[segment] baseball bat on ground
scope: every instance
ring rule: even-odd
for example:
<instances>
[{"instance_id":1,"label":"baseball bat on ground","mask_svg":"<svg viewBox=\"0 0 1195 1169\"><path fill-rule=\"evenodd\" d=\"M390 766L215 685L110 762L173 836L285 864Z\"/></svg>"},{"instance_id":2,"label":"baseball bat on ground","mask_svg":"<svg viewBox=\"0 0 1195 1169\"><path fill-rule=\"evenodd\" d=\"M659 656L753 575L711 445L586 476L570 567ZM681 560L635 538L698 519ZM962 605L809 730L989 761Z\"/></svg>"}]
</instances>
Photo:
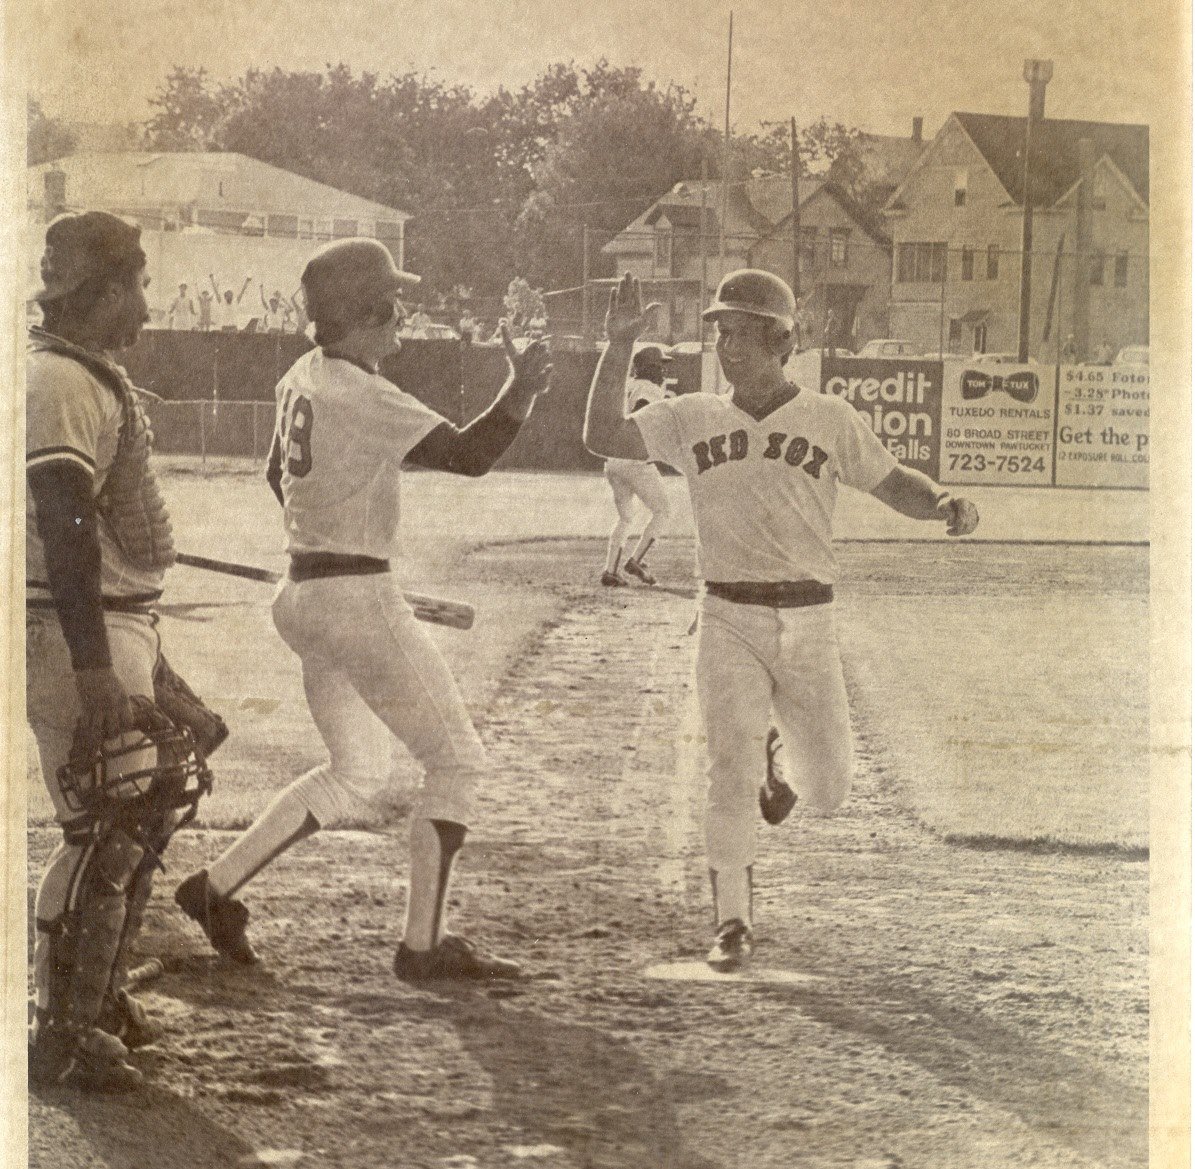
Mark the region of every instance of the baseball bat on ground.
<instances>
[{"instance_id":1,"label":"baseball bat on ground","mask_svg":"<svg viewBox=\"0 0 1195 1169\"><path fill-rule=\"evenodd\" d=\"M419 620L466 630L472 627L475 615L474 607L466 603L404 591L404 596ZM176 559L179 564L265 583L277 583L281 578L281 574L272 570L185 553L178 553Z\"/></svg>"}]
</instances>

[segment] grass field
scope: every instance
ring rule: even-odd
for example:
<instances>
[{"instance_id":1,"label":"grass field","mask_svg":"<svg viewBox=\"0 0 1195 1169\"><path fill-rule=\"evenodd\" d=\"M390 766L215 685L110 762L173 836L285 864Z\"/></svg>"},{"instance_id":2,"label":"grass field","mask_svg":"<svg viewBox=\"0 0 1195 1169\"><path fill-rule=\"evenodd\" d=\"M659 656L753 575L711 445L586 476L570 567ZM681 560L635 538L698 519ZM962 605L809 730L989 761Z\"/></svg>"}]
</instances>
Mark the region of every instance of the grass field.
<instances>
[{"instance_id":1,"label":"grass field","mask_svg":"<svg viewBox=\"0 0 1195 1169\"><path fill-rule=\"evenodd\" d=\"M947 838L976 842L1049 842L1140 850L1147 846L1147 550L1139 547L1010 546L1002 543L866 543L941 530L890 516L870 499L843 493L842 638L857 734L877 742L903 805ZM520 650L594 587L613 510L601 477L498 474L478 482L418 473L404 486L406 578L421 589L471 601L480 613L474 632L434 631L479 720ZM253 817L269 792L318 759L322 751L303 703L296 662L271 628L269 587L180 567L171 574L161 630L171 660L230 722L234 735L217 760L218 789L203 811L208 825L237 827ZM211 474L197 474L192 464L171 461L165 479L183 550L281 568L278 510L254 467L228 462ZM987 529L1007 537L1018 514L1033 540L1063 530L1082 540L1126 538L1136 527L1140 502L1131 492L1099 496L1097 509L1080 493L1000 493L979 493ZM678 478L667 483L678 504L672 533L655 552L655 567L676 584L692 583L691 521ZM412 764L401 754L396 761L400 792L417 782ZM31 784L31 816L45 818L49 808L39 784ZM677 622L687 624L691 607L677 600ZM362 824L376 822L384 807L365 810Z\"/></svg>"}]
</instances>

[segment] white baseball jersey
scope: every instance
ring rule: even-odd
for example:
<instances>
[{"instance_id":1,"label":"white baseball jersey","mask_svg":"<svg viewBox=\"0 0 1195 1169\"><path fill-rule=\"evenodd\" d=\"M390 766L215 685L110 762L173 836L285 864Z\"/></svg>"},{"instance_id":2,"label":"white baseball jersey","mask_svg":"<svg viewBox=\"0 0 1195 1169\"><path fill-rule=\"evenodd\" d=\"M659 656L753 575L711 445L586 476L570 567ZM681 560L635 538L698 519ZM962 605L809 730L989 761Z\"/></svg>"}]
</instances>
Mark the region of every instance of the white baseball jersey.
<instances>
[{"instance_id":1,"label":"white baseball jersey","mask_svg":"<svg viewBox=\"0 0 1195 1169\"><path fill-rule=\"evenodd\" d=\"M625 396L624 413L628 414L640 403L645 402L650 405L665 400L667 396L664 386L642 378L632 378L627 381ZM606 465L613 470L626 472L643 464L643 460L606 459Z\"/></svg>"},{"instance_id":2,"label":"white baseball jersey","mask_svg":"<svg viewBox=\"0 0 1195 1169\"><path fill-rule=\"evenodd\" d=\"M373 556L384 560L398 554L401 463L407 455L443 418L379 374L371 374L344 359L329 358L318 347L300 357L277 385L276 441L280 442L286 538L288 552L319 551Z\"/></svg>"},{"instance_id":3,"label":"white baseball jersey","mask_svg":"<svg viewBox=\"0 0 1195 1169\"><path fill-rule=\"evenodd\" d=\"M650 458L672 465L686 476L697 529L699 572L706 580L774 582L811 579L834 584L839 573L832 547L832 521L839 481L870 493L898 463L869 428L860 414L843 399L802 388L795 397L758 422L727 397L696 393L654 403L634 413Z\"/></svg>"},{"instance_id":4,"label":"white baseball jersey","mask_svg":"<svg viewBox=\"0 0 1195 1169\"><path fill-rule=\"evenodd\" d=\"M92 475L94 495L100 494L116 454L123 420L123 408L115 393L75 360L57 353L37 351L28 354L26 372L26 436L27 468L59 461L72 462ZM101 516L98 528L101 557L101 591L107 597L125 597L161 592L165 575L159 570L140 568L129 562ZM26 568L29 596L49 598L44 551L37 527L33 494L26 492Z\"/></svg>"}]
</instances>

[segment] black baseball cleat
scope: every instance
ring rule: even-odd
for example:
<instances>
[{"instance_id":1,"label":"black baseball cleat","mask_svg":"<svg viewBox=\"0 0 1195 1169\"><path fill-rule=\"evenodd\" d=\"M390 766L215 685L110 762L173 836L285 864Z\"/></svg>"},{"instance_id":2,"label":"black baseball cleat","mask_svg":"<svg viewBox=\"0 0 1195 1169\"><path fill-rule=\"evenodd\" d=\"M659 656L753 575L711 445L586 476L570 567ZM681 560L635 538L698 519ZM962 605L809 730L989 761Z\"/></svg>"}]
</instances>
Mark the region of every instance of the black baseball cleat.
<instances>
[{"instance_id":1,"label":"black baseball cleat","mask_svg":"<svg viewBox=\"0 0 1195 1169\"><path fill-rule=\"evenodd\" d=\"M718 929L714 943L706 957L707 964L713 969L720 972L730 972L741 969L747 965L751 957L753 949L753 936L751 928L739 918L726 920Z\"/></svg>"},{"instance_id":2,"label":"black baseball cleat","mask_svg":"<svg viewBox=\"0 0 1195 1169\"><path fill-rule=\"evenodd\" d=\"M472 943L458 935L446 934L435 948L427 951L414 951L401 942L395 956L393 966L395 975L401 980L414 983L441 980L470 980L517 979L522 970L518 963L482 952Z\"/></svg>"},{"instance_id":3,"label":"black baseball cleat","mask_svg":"<svg viewBox=\"0 0 1195 1169\"><path fill-rule=\"evenodd\" d=\"M759 803L763 818L769 825L777 825L783 822L797 803L797 795L781 776L776 758L781 746L778 730L770 728L766 745L766 778L759 791Z\"/></svg>"},{"instance_id":4,"label":"black baseball cleat","mask_svg":"<svg viewBox=\"0 0 1195 1169\"><path fill-rule=\"evenodd\" d=\"M259 960L244 933L250 913L243 903L233 898L216 894L210 887L207 870L200 870L180 883L175 892L175 901L183 911L200 925L216 952L234 962L245 965L255 964Z\"/></svg>"},{"instance_id":5,"label":"black baseball cleat","mask_svg":"<svg viewBox=\"0 0 1195 1169\"><path fill-rule=\"evenodd\" d=\"M633 558L628 558L622 569L629 575L637 579L644 584L651 586L656 584L656 578L648 572L641 562Z\"/></svg>"},{"instance_id":6,"label":"black baseball cleat","mask_svg":"<svg viewBox=\"0 0 1195 1169\"><path fill-rule=\"evenodd\" d=\"M606 587L619 587L626 586L628 582L624 579L616 572L604 571L601 577L601 584Z\"/></svg>"}]
</instances>

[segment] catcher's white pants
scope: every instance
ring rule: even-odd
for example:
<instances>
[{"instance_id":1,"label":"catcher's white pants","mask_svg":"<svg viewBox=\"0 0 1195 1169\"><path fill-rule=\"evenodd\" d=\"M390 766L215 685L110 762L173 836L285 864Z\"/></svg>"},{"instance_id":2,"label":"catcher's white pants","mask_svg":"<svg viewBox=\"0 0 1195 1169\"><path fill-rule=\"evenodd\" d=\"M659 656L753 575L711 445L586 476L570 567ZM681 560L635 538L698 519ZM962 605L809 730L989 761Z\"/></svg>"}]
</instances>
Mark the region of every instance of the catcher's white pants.
<instances>
[{"instance_id":1,"label":"catcher's white pants","mask_svg":"<svg viewBox=\"0 0 1195 1169\"><path fill-rule=\"evenodd\" d=\"M60 824L79 816L65 805L57 779L58 771L67 761L81 710L66 640L54 610L28 609L26 616L26 694L27 720L36 740L42 776ZM113 669L129 696L153 697L153 670L161 647L153 616L107 612L104 617ZM66 909L74 877L83 859L85 847L60 842L49 858L36 894L35 919L49 923L58 921ZM38 929L34 948L34 981L39 1007L48 1006L49 954L47 936ZM150 766L154 761L152 752L129 755L127 765L131 768Z\"/></svg>"},{"instance_id":2,"label":"catcher's white pants","mask_svg":"<svg viewBox=\"0 0 1195 1169\"><path fill-rule=\"evenodd\" d=\"M612 491L618 518L608 540L607 568L612 571L616 568L618 556L633 528L634 520L634 499L637 495L649 509L650 518L639 539L635 554L643 555L668 519L670 509L659 469L653 463L634 460L611 459L606 461L604 471Z\"/></svg>"},{"instance_id":3,"label":"catcher's white pants","mask_svg":"<svg viewBox=\"0 0 1195 1169\"><path fill-rule=\"evenodd\" d=\"M488 761L452 674L390 573L281 582L273 606L274 623L284 641L301 658L304 686L310 711L329 753L329 761L302 778L303 798L321 826L344 817L380 787L391 774L387 746L391 736L401 741L424 768L424 781L413 813L417 818L447 820L466 825L472 820L476 784Z\"/></svg>"},{"instance_id":4,"label":"catcher's white pants","mask_svg":"<svg viewBox=\"0 0 1195 1169\"><path fill-rule=\"evenodd\" d=\"M706 595L702 602L696 672L696 685L705 730L709 780L706 827L707 856L712 870L739 869L754 863L759 815L758 792L765 773L767 735L773 714L784 746L785 778L798 794L802 806L820 812L834 811L850 792L853 756L848 703L841 663L833 603L785 609L734 603Z\"/></svg>"}]
</instances>

